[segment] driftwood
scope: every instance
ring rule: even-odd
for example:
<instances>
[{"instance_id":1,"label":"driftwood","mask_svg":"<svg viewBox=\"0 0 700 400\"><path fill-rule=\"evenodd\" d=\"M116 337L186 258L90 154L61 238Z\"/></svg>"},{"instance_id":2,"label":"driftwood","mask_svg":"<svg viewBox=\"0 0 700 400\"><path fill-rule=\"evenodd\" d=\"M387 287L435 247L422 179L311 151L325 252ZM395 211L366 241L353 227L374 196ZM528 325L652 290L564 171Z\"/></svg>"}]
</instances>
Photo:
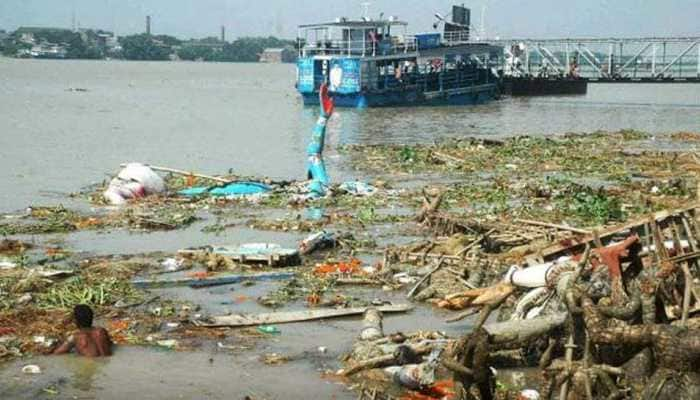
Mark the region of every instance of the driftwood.
<instances>
[{"instance_id":1,"label":"driftwood","mask_svg":"<svg viewBox=\"0 0 700 400\"><path fill-rule=\"evenodd\" d=\"M338 371L338 374L344 376L349 376L364 370L378 368L396 364L396 354L388 354L372 358L359 362L345 369ZM410 346L416 355L424 355L429 353L436 347L433 345L422 345L418 346Z\"/></svg>"},{"instance_id":2,"label":"driftwood","mask_svg":"<svg viewBox=\"0 0 700 400\"><path fill-rule=\"evenodd\" d=\"M482 327L489 335L489 341L494 344L510 342L516 342L525 343L530 340L546 334L552 330L563 325L566 319L567 313L559 313L551 315L525 320L510 321L486 324Z\"/></svg>"},{"instance_id":3,"label":"driftwood","mask_svg":"<svg viewBox=\"0 0 700 400\"><path fill-rule=\"evenodd\" d=\"M443 266L443 262L442 258L437 261L437 265L431 270L415 284L415 286L408 292L407 297L408 299L412 298L421 286L436 272Z\"/></svg>"},{"instance_id":4,"label":"driftwood","mask_svg":"<svg viewBox=\"0 0 700 400\"><path fill-rule=\"evenodd\" d=\"M365 312L361 331L359 337L362 340L375 340L384 337L382 315L377 309L372 307L373 308L368 308Z\"/></svg>"},{"instance_id":5,"label":"driftwood","mask_svg":"<svg viewBox=\"0 0 700 400\"><path fill-rule=\"evenodd\" d=\"M444 197L445 193L444 191L439 193L430 200L424 190L424 202L416 217L416 221L421 222L425 222L429 215L437 211L441 204Z\"/></svg>"},{"instance_id":6,"label":"driftwood","mask_svg":"<svg viewBox=\"0 0 700 400\"><path fill-rule=\"evenodd\" d=\"M335 309L315 309L300 311L254 314L256 315L238 314L211 317L203 320L194 321L194 325L206 327L239 327L260 325L267 324L277 324L298 322L341 317L360 315L365 313L369 307L359 307L355 308ZM410 305L404 304L394 305L376 307L377 310L383 313L397 313L410 311L414 308Z\"/></svg>"},{"instance_id":7,"label":"driftwood","mask_svg":"<svg viewBox=\"0 0 700 400\"><path fill-rule=\"evenodd\" d=\"M474 398L469 394L471 386L475 385L479 392L481 400L492 400L495 387L495 382L492 374L489 368L490 365L489 360L491 348L488 333L483 329L476 329L475 331L459 339L454 345L449 353L443 355L442 364L444 366L453 373L453 379L455 383L455 399L464 400Z\"/></svg>"},{"instance_id":8,"label":"driftwood","mask_svg":"<svg viewBox=\"0 0 700 400\"><path fill-rule=\"evenodd\" d=\"M496 231L496 229L495 228L490 230L482 235L480 235L477 239L473 241L458 252L455 256L460 257L465 254L471 249L475 246L481 243L483 240Z\"/></svg>"}]
</instances>

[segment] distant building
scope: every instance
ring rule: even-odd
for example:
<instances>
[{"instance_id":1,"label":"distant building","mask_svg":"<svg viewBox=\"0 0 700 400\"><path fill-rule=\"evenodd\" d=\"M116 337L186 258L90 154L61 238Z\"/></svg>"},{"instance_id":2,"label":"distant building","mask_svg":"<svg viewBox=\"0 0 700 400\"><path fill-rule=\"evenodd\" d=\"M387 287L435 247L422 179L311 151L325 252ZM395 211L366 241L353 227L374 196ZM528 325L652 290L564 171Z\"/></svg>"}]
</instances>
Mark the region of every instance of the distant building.
<instances>
[{"instance_id":1,"label":"distant building","mask_svg":"<svg viewBox=\"0 0 700 400\"><path fill-rule=\"evenodd\" d=\"M9 37L9 36L5 30L1 30L0 28L0 41L4 40Z\"/></svg>"},{"instance_id":2,"label":"distant building","mask_svg":"<svg viewBox=\"0 0 700 400\"><path fill-rule=\"evenodd\" d=\"M60 45L47 43L41 43L43 44L33 46L29 53L30 56L36 58L61 59L66 58L67 54L66 48Z\"/></svg>"},{"instance_id":3,"label":"distant building","mask_svg":"<svg viewBox=\"0 0 700 400\"><path fill-rule=\"evenodd\" d=\"M15 31L15 35L19 36L19 42L27 44L37 44L37 39L35 38L48 35L57 36L64 36L72 32L72 31L63 28L45 27L20 27Z\"/></svg>"},{"instance_id":4,"label":"distant building","mask_svg":"<svg viewBox=\"0 0 700 400\"><path fill-rule=\"evenodd\" d=\"M118 46L117 39L114 34L110 32L99 31L96 35L96 45L104 50L112 50Z\"/></svg>"},{"instance_id":5,"label":"distant building","mask_svg":"<svg viewBox=\"0 0 700 400\"><path fill-rule=\"evenodd\" d=\"M19 41L23 43L32 44L34 43L34 34L32 33L26 32L20 34Z\"/></svg>"},{"instance_id":6,"label":"distant building","mask_svg":"<svg viewBox=\"0 0 700 400\"><path fill-rule=\"evenodd\" d=\"M295 62L297 57L296 53L294 49L290 47L283 48L267 48L260 54L259 58L259 62L268 63L291 63Z\"/></svg>"}]
</instances>

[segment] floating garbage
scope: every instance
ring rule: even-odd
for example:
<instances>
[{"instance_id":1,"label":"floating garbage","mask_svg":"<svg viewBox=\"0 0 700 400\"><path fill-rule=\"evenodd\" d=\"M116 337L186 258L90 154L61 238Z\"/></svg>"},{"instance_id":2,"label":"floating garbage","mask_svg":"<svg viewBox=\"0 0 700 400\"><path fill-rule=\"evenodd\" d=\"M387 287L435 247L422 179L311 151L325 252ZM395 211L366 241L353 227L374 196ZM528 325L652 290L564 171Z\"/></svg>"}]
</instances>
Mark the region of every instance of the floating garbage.
<instances>
[{"instance_id":1,"label":"floating garbage","mask_svg":"<svg viewBox=\"0 0 700 400\"><path fill-rule=\"evenodd\" d=\"M311 253L316 250L321 248L333 246L335 242L333 234L325 231L320 231L309 236L302 240L299 246L299 251L302 255L306 255Z\"/></svg>"},{"instance_id":2,"label":"floating garbage","mask_svg":"<svg viewBox=\"0 0 700 400\"><path fill-rule=\"evenodd\" d=\"M539 400L540 396L539 392L533 389L526 389L521 391L517 400Z\"/></svg>"},{"instance_id":3,"label":"floating garbage","mask_svg":"<svg viewBox=\"0 0 700 400\"><path fill-rule=\"evenodd\" d=\"M160 347L166 348L169 349L173 349L178 345L178 341L173 339L168 339L166 340L160 340L156 341L156 344Z\"/></svg>"},{"instance_id":4,"label":"floating garbage","mask_svg":"<svg viewBox=\"0 0 700 400\"><path fill-rule=\"evenodd\" d=\"M138 163L128 163L110 183L107 189L104 193L104 197L110 204L117 205L123 204L130 199L139 198L153 194L165 192L165 184L162 178L148 166Z\"/></svg>"},{"instance_id":5,"label":"floating garbage","mask_svg":"<svg viewBox=\"0 0 700 400\"><path fill-rule=\"evenodd\" d=\"M42 372L41 368L37 365L26 365L22 368L22 372L26 374L41 374Z\"/></svg>"},{"instance_id":6,"label":"floating garbage","mask_svg":"<svg viewBox=\"0 0 700 400\"><path fill-rule=\"evenodd\" d=\"M365 273L362 267L362 262L355 258L353 258L348 261L332 262L325 263L316 265L314 268L313 273L317 275L340 274L345 275L349 275L360 274Z\"/></svg>"},{"instance_id":7,"label":"floating garbage","mask_svg":"<svg viewBox=\"0 0 700 400\"><path fill-rule=\"evenodd\" d=\"M350 182L345 182L339 185L338 189L345 192L348 194L358 196L370 196L378 192L378 189L373 186L363 182L357 181L348 181Z\"/></svg>"},{"instance_id":8,"label":"floating garbage","mask_svg":"<svg viewBox=\"0 0 700 400\"><path fill-rule=\"evenodd\" d=\"M257 327L257 330L262 333L269 334L280 334L281 330L275 326L273 325L262 325Z\"/></svg>"},{"instance_id":9,"label":"floating garbage","mask_svg":"<svg viewBox=\"0 0 700 400\"><path fill-rule=\"evenodd\" d=\"M251 263L256 264L263 263L272 266L292 266L300 264L299 251L296 249L284 248L278 244L272 243L246 243L246 244L227 246L228 245L212 246L208 246L179 250L178 253L184 255L202 253L210 253L225 257L233 261L241 263Z\"/></svg>"},{"instance_id":10,"label":"floating garbage","mask_svg":"<svg viewBox=\"0 0 700 400\"><path fill-rule=\"evenodd\" d=\"M166 272L174 272L182 270L184 261L183 259L167 258L161 262L161 266L163 267L163 271Z\"/></svg>"}]
</instances>

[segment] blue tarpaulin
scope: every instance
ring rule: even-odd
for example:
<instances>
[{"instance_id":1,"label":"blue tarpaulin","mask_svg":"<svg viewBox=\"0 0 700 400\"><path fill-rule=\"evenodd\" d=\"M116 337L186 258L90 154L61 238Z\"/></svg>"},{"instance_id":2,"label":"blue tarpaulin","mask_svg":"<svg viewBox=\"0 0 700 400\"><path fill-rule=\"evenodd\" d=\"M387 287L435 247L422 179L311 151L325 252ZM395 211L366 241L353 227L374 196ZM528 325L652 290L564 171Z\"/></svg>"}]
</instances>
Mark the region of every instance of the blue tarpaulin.
<instances>
[{"instance_id":1,"label":"blue tarpaulin","mask_svg":"<svg viewBox=\"0 0 700 400\"><path fill-rule=\"evenodd\" d=\"M270 186L257 182L235 182L224 186L204 187L194 187L182 190L177 193L187 196L209 195L214 196L237 196L257 194L267 192L271 190Z\"/></svg>"}]
</instances>

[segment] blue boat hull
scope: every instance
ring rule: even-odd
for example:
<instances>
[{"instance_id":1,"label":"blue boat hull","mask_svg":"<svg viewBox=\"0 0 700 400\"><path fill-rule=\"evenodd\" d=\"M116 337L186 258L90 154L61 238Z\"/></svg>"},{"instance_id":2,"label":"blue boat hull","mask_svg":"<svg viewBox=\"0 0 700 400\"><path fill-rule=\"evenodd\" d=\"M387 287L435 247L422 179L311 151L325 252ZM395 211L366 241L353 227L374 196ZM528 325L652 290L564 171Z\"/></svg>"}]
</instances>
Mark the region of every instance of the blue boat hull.
<instances>
[{"instance_id":1,"label":"blue boat hull","mask_svg":"<svg viewBox=\"0 0 700 400\"><path fill-rule=\"evenodd\" d=\"M485 103L494 99L497 94L497 84L484 84L474 86L435 92L397 91L372 92L351 94L332 94L336 107L360 108L373 107L427 106L460 105L472 105ZM304 105L319 105L318 92L302 94Z\"/></svg>"}]
</instances>

